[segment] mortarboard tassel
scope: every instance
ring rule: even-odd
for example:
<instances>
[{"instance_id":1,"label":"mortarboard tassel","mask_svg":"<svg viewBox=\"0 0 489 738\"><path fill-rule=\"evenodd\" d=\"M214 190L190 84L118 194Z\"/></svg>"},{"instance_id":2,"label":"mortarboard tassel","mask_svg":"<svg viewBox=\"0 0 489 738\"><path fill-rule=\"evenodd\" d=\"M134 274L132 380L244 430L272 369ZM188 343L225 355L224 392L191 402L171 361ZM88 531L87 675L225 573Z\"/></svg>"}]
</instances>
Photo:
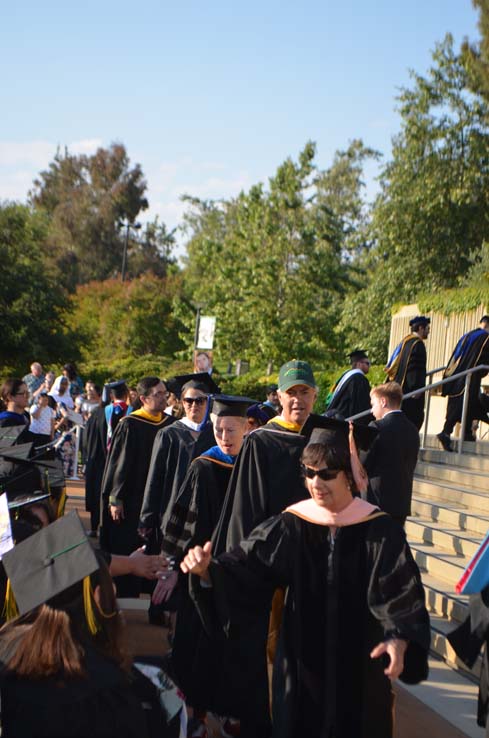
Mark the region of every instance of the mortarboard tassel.
<instances>
[{"instance_id":1,"label":"mortarboard tassel","mask_svg":"<svg viewBox=\"0 0 489 738\"><path fill-rule=\"evenodd\" d=\"M17 617L19 613L17 605L13 591L11 585L10 579L7 579L5 598L3 610L1 615L8 621L9 621Z\"/></svg>"},{"instance_id":2,"label":"mortarboard tassel","mask_svg":"<svg viewBox=\"0 0 489 738\"><path fill-rule=\"evenodd\" d=\"M63 487L61 495L58 504L56 515L56 519L58 519L64 515L67 498L66 489L66 487Z\"/></svg>"},{"instance_id":3,"label":"mortarboard tassel","mask_svg":"<svg viewBox=\"0 0 489 738\"><path fill-rule=\"evenodd\" d=\"M100 625L97 621L93 608L93 600L92 598L93 594L91 585L90 576L86 576L83 580L83 593L85 616L89 631L92 635L96 635L100 629Z\"/></svg>"}]
</instances>

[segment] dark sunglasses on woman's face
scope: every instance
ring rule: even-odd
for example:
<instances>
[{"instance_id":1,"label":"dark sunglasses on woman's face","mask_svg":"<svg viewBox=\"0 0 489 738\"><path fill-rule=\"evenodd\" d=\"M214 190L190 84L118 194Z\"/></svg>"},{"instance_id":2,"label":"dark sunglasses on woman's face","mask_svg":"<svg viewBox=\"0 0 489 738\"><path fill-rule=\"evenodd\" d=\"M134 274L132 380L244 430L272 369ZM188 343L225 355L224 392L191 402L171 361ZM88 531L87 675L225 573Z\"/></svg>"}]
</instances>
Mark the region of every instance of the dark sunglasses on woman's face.
<instances>
[{"instance_id":1,"label":"dark sunglasses on woman's face","mask_svg":"<svg viewBox=\"0 0 489 738\"><path fill-rule=\"evenodd\" d=\"M202 405L206 403L207 399L206 397L199 397L193 398L189 397L183 399L183 402L189 405L195 404L198 406Z\"/></svg>"},{"instance_id":2,"label":"dark sunglasses on woman's face","mask_svg":"<svg viewBox=\"0 0 489 738\"><path fill-rule=\"evenodd\" d=\"M302 470L305 477L309 479L313 479L317 475L322 481L329 481L335 479L341 470L332 469L326 468L327 467L318 470L304 465L302 465Z\"/></svg>"}]
</instances>

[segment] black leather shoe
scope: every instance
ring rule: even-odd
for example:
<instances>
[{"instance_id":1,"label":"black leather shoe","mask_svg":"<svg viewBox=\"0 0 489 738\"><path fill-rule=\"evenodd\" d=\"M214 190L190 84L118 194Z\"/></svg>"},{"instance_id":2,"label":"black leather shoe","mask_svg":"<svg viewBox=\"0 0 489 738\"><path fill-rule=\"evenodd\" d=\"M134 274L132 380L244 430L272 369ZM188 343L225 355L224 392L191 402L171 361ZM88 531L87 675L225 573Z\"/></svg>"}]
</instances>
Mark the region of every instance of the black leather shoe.
<instances>
[{"instance_id":1,"label":"black leather shoe","mask_svg":"<svg viewBox=\"0 0 489 738\"><path fill-rule=\"evenodd\" d=\"M453 452L453 449L450 437L447 433L441 432L436 436L445 451L449 452Z\"/></svg>"}]
</instances>

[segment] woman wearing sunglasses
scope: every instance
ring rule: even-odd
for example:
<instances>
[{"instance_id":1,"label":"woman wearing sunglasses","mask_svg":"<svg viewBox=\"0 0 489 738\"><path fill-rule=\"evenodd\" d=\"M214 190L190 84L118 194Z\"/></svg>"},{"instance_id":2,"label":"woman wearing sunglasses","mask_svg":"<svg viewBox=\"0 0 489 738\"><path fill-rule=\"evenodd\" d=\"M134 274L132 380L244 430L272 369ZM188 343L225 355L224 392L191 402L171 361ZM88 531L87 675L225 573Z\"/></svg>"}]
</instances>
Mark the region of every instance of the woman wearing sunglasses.
<instances>
[{"instance_id":1,"label":"woman wearing sunglasses","mask_svg":"<svg viewBox=\"0 0 489 738\"><path fill-rule=\"evenodd\" d=\"M327 736L331 738L391 738L393 729L393 699L391 682L399 677L412 684L427 677L427 654L430 640L429 623L420 576L401 527L379 509L355 496L347 424L340 434L325 428L329 420L315 415L315 426L302 456L304 483L310 496L257 527L236 549L211 560L211 543L189 550L181 569L202 578L191 577L191 586L200 614L209 629L221 627L236 640L255 618L267 618L271 594L278 585L287 588L281 632L274 667L272 693L273 738L301 738L305 736ZM240 673L239 692L246 695L250 713L267 685L257 681L255 665L262 654L249 652L250 673ZM247 738L248 715L242 717L242 738Z\"/></svg>"}]
</instances>

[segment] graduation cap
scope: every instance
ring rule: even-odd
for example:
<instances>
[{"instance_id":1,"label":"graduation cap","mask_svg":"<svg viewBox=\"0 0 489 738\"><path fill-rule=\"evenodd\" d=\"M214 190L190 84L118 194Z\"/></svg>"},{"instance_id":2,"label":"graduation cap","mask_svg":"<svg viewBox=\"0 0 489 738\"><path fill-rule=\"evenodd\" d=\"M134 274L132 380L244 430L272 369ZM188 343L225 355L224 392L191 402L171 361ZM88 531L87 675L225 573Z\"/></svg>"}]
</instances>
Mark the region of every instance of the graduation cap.
<instances>
[{"instance_id":1,"label":"graduation cap","mask_svg":"<svg viewBox=\"0 0 489 738\"><path fill-rule=\"evenodd\" d=\"M431 319L429 317L423 316L417 316L409 320L409 326L414 328L416 326L425 326L431 323Z\"/></svg>"},{"instance_id":2,"label":"graduation cap","mask_svg":"<svg viewBox=\"0 0 489 738\"><path fill-rule=\"evenodd\" d=\"M121 379L104 384L102 392L102 401L105 405L109 402L110 398L110 390L115 389L127 384L127 379Z\"/></svg>"},{"instance_id":3,"label":"graduation cap","mask_svg":"<svg viewBox=\"0 0 489 738\"><path fill-rule=\"evenodd\" d=\"M308 443L335 444L345 444L348 448L349 430L349 422L347 421L327 417L323 415L311 414L302 428L301 433L308 438ZM354 439L358 450L368 450L378 433L376 428L358 423L353 423L354 431Z\"/></svg>"},{"instance_id":4,"label":"graduation cap","mask_svg":"<svg viewBox=\"0 0 489 738\"><path fill-rule=\"evenodd\" d=\"M355 362L359 361L363 359L368 359L369 358L365 350L361 349L356 349L349 353L348 355L348 359L349 358L351 362Z\"/></svg>"},{"instance_id":5,"label":"graduation cap","mask_svg":"<svg viewBox=\"0 0 489 738\"><path fill-rule=\"evenodd\" d=\"M274 417L276 417L277 413L271 406L263 403L254 403L253 405L249 406L246 413L247 417L255 418L260 422L265 424Z\"/></svg>"},{"instance_id":6,"label":"graduation cap","mask_svg":"<svg viewBox=\"0 0 489 738\"><path fill-rule=\"evenodd\" d=\"M179 375L172 378L175 387L179 387L178 391L181 393L184 389L191 388L197 389L207 394L212 394L219 393L220 390L218 386L207 372L200 372L191 374Z\"/></svg>"},{"instance_id":7,"label":"graduation cap","mask_svg":"<svg viewBox=\"0 0 489 738\"><path fill-rule=\"evenodd\" d=\"M17 425L19 426L1 427L0 430L0 447L10 446L13 445L19 436L25 429L25 425Z\"/></svg>"},{"instance_id":8,"label":"graduation cap","mask_svg":"<svg viewBox=\"0 0 489 738\"><path fill-rule=\"evenodd\" d=\"M38 456L28 457L33 444L29 443L0 449L0 486L6 491L10 501L20 495L35 494L41 491L49 493L55 488L62 488L66 485L62 461L58 457L51 460ZM2 467L2 462L12 462L14 466L10 464L8 468Z\"/></svg>"},{"instance_id":9,"label":"graduation cap","mask_svg":"<svg viewBox=\"0 0 489 738\"><path fill-rule=\"evenodd\" d=\"M229 416L238 417L246 417L248 408L252 405L256 404L256 400L250 398L244 397L220 394L213 396L212 400L211 413L219 417Z\"/></svg>"},{"instance_id":10,"label":"graduation cap","mask_svg":"<svg viewBox=\"0 0 489 738\"><path fill-rule=\"evenodd\" d=\"M77 513L74 511L49 525L15 546L12 550L4 554L2 561L15 597L19 614L24 614L55 597L100 568L94 551L86 535Z\"/></svg>"},{"instance_id":11,"label":"graduation cap","mask_svg":"<svg viewBox=\"0 0 489 738\"><path fill-rule=\"evenodd\" d=\"M40 492L36 494L36 493L20 495L11 500L8 501L8 509L14 511L27 507L27 506L37 504L42 501L50 499L50 495L49 492Z\"/></svg>"}]
</instances>

